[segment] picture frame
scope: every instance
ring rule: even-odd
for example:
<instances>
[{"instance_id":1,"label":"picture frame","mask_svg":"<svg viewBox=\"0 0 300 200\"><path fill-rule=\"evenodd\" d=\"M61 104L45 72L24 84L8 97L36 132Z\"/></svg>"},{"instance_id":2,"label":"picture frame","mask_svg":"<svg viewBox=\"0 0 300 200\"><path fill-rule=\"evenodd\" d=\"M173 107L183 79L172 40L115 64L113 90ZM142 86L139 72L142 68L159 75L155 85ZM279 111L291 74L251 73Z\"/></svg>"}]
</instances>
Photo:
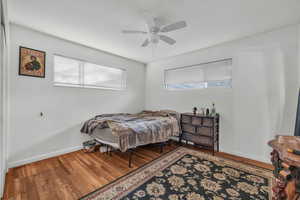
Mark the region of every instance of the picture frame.
<instances>
[{"instance_id":1,"label":"picture frame","mask_svg":"<svg viewBox=\"0 0 300 200\"><path fill-rule=\"evenodd\" d=\"M46 59L46 52L22 46L19 46L19 75L22 76L28 76L41 78L45 78L45 74L46 68L45 69Z\"/></svg>"}]
</instances>

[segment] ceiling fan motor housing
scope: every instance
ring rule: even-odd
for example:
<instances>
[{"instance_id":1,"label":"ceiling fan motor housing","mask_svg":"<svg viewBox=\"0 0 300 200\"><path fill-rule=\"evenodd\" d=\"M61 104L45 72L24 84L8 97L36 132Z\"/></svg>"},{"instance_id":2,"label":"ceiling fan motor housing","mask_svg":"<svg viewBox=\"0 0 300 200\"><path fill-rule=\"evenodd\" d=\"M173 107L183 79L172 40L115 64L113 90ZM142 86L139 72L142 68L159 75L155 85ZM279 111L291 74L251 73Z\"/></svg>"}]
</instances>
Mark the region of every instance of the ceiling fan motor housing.
<instances>
[{"instance_id":1,"label":"ceiling fan motor housing","mask_svg":"<svg viewBox=\"0 0 300 200\"><path fill-rule=\"evenodd\" d=\"M159 42L159 38L161 38L156 34L152 34L150 39L152 43L156 43L155 44Z\"/></svg>"},{"instance_id":2,"label":"ceiling fan motor housing","mask_svg":"<svg viewBox=\"0 0 300 200\"><path fill-rule=\"evenodd\" d=\"M159 32L160 28L155 26L150 28L150 33L155 34L157 34Z\"/></svg>"}]
</instances>

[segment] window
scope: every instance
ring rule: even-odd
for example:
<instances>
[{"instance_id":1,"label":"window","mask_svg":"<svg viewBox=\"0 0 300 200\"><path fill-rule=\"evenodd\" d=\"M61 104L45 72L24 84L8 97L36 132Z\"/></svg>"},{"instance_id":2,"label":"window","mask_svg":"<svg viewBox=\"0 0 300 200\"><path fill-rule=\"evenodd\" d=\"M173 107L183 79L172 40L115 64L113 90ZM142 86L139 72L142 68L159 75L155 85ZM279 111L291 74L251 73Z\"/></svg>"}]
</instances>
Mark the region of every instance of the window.
<instances>
[{"instance_id":1,"label":"window","mask_svg":"<svg viewBox=\"0 0 300 200\"><path fill-rule=\"evenodd\" d=\"M192 89L215 88L231 88L232 77L231 73L232 67L232 59L223 60L206 63L196 65L177 68L165 70L165 88L170 90L183 89Z\"/></svg>"},{"instance_id":2,"label":"window","mask_svg":"<svg viewBox=\"0 0 300 200\"><path fill-rule=\"evenodd\" d=\"M61 86L68 86L90 88L117 89L116 90L124 89L126 86L126 71L122 69L115 68L103 66L98 65L83 61L64 57L55 55L54 60L54 84Z\"/></svg>"}]
</instances>

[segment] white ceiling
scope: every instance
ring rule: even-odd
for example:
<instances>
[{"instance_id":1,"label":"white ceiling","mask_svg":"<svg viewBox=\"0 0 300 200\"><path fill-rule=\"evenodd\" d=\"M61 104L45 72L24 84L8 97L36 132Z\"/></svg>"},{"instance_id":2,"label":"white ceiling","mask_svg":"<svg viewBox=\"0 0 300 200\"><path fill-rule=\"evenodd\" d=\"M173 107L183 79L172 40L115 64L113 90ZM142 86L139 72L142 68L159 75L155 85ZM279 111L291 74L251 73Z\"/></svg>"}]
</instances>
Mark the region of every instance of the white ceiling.
<instances>
[{"instance_id":1,"label":"white ceiling","mask_svg":"<svg viewBox=\"0 0 300 200\"><path fill-rule=\"evenodd\" d=\"M9 4L9 17L12 22L23 25L73 41L92 47L143 62L147 62L207 47L246 36L265 31L285 25L300 22L300 0L75 0L8 0ZM161 17L166 24L180 20L186 20L188 24L187 28L165 34L177 40L177 44L170 46L161 41L155 48L149 47L144 48L140 46L145 39L146 35L122 35L121 29L129 29L146 30L143 14L146 10L156 16Z\"/></svg>"}]
</instances>

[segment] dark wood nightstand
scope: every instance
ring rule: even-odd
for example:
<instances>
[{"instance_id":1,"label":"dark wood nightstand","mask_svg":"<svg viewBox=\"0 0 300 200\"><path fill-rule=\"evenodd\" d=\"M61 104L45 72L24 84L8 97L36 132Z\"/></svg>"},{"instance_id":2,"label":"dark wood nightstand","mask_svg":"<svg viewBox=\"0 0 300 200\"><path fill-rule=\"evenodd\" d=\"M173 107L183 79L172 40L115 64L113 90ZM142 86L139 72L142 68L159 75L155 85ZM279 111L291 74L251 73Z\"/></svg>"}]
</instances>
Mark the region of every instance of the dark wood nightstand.
<instances>
[{"instance_id":1,"label":"dark wood nightstand","mask_svg":"<svg viewBox=\"0 0 300 200\"><path fill-rule=\"evenodd\" d=\"M181 125L182 133L180 137L180 143L183 139L187 142L189 141L194 143L194 145L207 149L212 150L214 155L215 151L219 151L219 113L214 116L209 116L197 114L195 115L192 113L182 113L181 116Z\"/></svg>"}]
</instances>

